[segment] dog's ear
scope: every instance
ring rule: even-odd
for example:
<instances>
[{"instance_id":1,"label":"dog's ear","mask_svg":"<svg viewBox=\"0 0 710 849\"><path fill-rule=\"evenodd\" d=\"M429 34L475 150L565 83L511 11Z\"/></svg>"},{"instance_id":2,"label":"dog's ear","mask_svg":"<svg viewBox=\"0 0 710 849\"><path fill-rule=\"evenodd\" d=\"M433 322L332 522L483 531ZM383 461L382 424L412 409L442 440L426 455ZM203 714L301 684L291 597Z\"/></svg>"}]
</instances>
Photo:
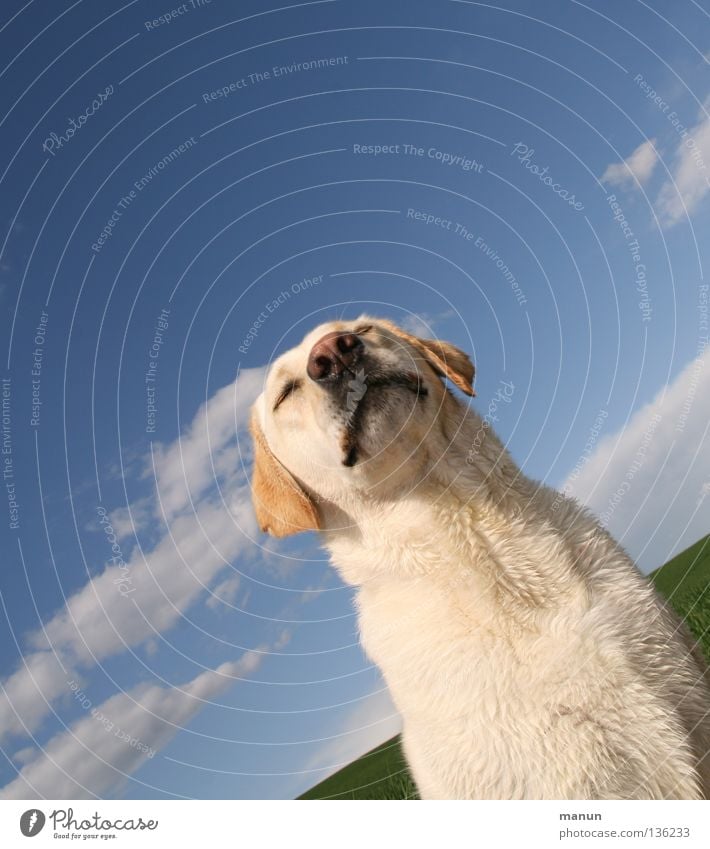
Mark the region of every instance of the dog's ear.
<instances>
[{"instance_id":1,"label":"dog's ear","mask_svg":"<svg viewBox=\"0 0 710 849\"><path fill-rule=\"evenodd\" d=\"M463 351L450 343L434 339L428 339L416 336L402 329L392 322L385 320L380 320L393 334L405 340L421 353L437 374L448 379L463 392L470 396L475 396L473 385L475 368L469 356Z\"/></svg>"},{"instance_id":2,"label":"dog's ear","mask_svg":"<svg viewBox=\"0 0 710 849\"><path fill-rule=\"evenodd\" d=\"M314 502L273 454L256 419L256 415L252 414L250 428L254 446L254 461L252 479L252 499L258 523L262 531L267 532L276 537L283 537L305 531L321 529L320 519Z\"/></svg>"}]
</instances>

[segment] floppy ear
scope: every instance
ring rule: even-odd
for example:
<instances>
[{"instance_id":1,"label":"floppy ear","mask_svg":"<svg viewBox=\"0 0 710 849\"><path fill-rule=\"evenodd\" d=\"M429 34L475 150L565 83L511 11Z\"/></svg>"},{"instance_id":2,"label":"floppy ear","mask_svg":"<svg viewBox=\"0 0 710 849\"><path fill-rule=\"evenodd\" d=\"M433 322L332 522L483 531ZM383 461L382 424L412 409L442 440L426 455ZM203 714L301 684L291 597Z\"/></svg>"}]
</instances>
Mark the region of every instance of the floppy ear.
<instances>
[{"instance_id":1,"label":"floppy ear","mask_svg":"<svg viewBox=\"0 0 710 849\"><path fill-rule=\"evenodd\" d=\"M276 537L282 537L309 530L318 530L321 526L315 504L287 470L272 453L254 414L251 415L250 429L254 446L254 462L252 478L252 500L260 529Z\"/></svg>"},{"instance_id":2,"label":"floppy ear","mask_svg":"<svg viewBox=\"0 0 710 849\"><path fill-rule=\"evenodd\" d=\"M427 339L410 334L388 320L380 320L393 334L405 340L421 353L437 374L448 379L463 392L470 396L476 396L472 385L475 372L474 366L468 355L457 347L449 343L434 339Z\"/></svg>"}]
</instances>

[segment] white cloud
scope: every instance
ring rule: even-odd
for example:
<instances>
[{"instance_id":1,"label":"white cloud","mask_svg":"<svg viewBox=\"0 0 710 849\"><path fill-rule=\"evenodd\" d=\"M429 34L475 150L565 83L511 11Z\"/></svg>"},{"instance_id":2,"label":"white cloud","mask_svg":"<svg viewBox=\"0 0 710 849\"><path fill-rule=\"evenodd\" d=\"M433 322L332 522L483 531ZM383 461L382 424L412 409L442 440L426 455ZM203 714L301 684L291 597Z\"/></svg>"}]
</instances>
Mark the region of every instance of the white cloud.
<instances>
[{"instance_id":1,"label":"white cloud","mask_svg":"<svg viewBox=\"0 0 710 849\"><path fill-rule=\"evenodd\" d=\"M410 313L403 317L399 322L403 329L414 335L424 338L436 338L435 326L439 323L455 316L454 310L447 310L436 314L422 313Z\"/></svg>"},{"instance_id":2,"label":"white cloud","mask_svg":"<svg viewBox=\"0 0 710 849\"><path fill-rule=\"evenodd\" d=\"M18 670L2 683L2 692L0 696L0 740L11 734L21 734L27 729L34 731L50 709L47 703L68 692L67 675L57 656L50 651L38 651L24 657L21 665Z\"/></svg>"},{"instance_id":3,"label":"white cloud","mask_svg":"<svg viewBox=\"0 0 710 849\"><path fill-rule=\"evenodd\" d=\"M37 754L37 750L29 745L19 750L12 755L12 760L18 764L23 765L34 759Z\"/></svg>"},{"instance_id":4,"label":"white cloud","mask_svg":"<svg viewBox=\"0 0 710 849\"><path fill-rule=\"evenodd\" d=\"M17 753L16 759L24 764L17 778L0 790L0 799L54 798L59 799L83 799L115 794L132 774L166 745L211 700L234 684L236 680L254 671L264 657L263 652L247 652L239 660L225 663L216 669L204 672L182 686L174 688L142 684L127 692L119 693L97 706L86 701L86 715L74 723L68 730L57 734L30 760L28 748ZM77 691L81 700L88 697L81 691Z\"/></svg>"},{"instance_id":5,"label":"white cloud","mask_svg":"<svg viewBox=\"0 0 710 849\"><path fill-rule=\"evenodd\" d=\"M571 476L563 486L600 516L611 532L647 571L654 568L710 531L705 495L710 477L710 348L691 363L649 403L635 413L625 429L601 440L595 451L575 478Z\"/></svg>"},{"instance_id":6,"label":"white cloud","mask_svg":"<svg viewBox=\"0 0 710 849\"><path fill-rule=\"evenodd\" d=\"M28 638L30 652L25 655L18 669L0 684L0 738L35 731L52 708L52 703L68 693L68 679L77 677L81 668L140 644L176 624L186 610L236 557L253 555L254 547L249 540L257 534L248 484L241 469L236 441L237 428L245 424L248 410L263 381L262 368L244 371L236 383L222 389L199 409L184 436L166 447L159 447L156 466L158 492L167 502L167 525L159 542L145 554L137 547L124 563L110 565L67 599L66 605ZM228 454L231 467L224 463L224 479L220 497L213 494L210 456L223 460ZM189 491L184 481L179 443L183 442ZM140 499L138 513L146 509ZM129 521L118 529L128 531Z\"/></svg>"},{"instance_id":7,"label":"white cloud","mask_svg":"<svg viewBox=\"0 0 710 849\"><path fill-rule=\"evenodd\" d=\"M234 574L220 583L213 589L211 595L207 598L206 605L212 609L218 609L225 604L233 604L241 583L239 574Z\"/></svg>"},{"instance_id":8,"label":"white cloud","mask_svg":"<svg viewBox=\"0 0 710 849\"><path fill-rule=\"evenodd\" d=\"M655 147L655 139L649 139L637 147L626 160L619 163L613 163L608 166L602 176L602 181L613 185L629 188L635 186L637 182L642 185L646 183L652 174L658 159Z\"/></svg>"},{"instance_id":9,"label":"white cloud","mask_svg":"<svg viewBox=\"0 0 710 849\"><path fill-rule=\"evenodd\" d=\"M138 645L148 638L174 625L186 609L225 566L239 555L247 552L252 545L241 529L256 535L256 525L252 516L248 486L233 492L233 508L242 508L236 519L222 504L210 501L202 504L195 512L174 519L167 533L145 559L139 550L122 566L110 566L68 599L64 609L31 637L29 644L38 649L47 648L47 637L54 651L71 661L90 662L92 657L104 658L128 646Z\"/></svg>"},{"instance_id":10,"label":"white cloud","mask_svg":"<svg viewBox=\"0 0 710 849\"><path fill-rule=\"evenodd\" d=\"M123 542L134 538L139 531L149 526L152 519L155 500L152 496L135 500L130 506L118 508L110 512L109 518L111 526L119 542Z\"/></svg>"},{"instance_id":11,"label":"white cloud","mask_svg":"<svg viewBox=\"0 0 710 849\"><path fill-rule=\"evenodd\" d=\"M215 483L215 476L233 476L240 468L240 452L235 442L236 432L247 424L250 405L262 389L266 369L262 368L244 369L236 382L220 389L198 410L183 436L169 445L154 447L154 461L156 480L161 506L168 520L195 501ZM240 446L243 452L248 443Z\"/></svg>"},{"instance_id":12,"label":"white cloud","mask_svg":"<svg viewBox=\"0 0 710 849\"><path fill-rule=\"evenodd\" d=\"M661 188L655 206L661 222L665 226L672 226L685 217L693 214L710 189L710 118L707 113L710 103L710 98L699 113L697 123L688 130L682 124L677 129L681 138L674 157L672 179L665 182Z\"/></svg>"}]
</instances>

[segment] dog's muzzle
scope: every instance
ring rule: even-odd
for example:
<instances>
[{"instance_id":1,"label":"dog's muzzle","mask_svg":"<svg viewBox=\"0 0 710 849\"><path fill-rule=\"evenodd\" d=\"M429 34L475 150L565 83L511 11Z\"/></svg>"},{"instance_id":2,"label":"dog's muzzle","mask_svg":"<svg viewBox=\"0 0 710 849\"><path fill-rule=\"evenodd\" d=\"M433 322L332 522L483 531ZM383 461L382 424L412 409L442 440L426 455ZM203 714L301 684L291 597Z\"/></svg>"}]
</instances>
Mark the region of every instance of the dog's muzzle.
<instances>
[{"instance_id":1,"label":"dog's muzzle","mask_svg":"<svg viewBox=\"0 0 710 849\"><path fill-rule=\"evenodd\" d=\"M356 368L364 353L364 344L357 334L336 331L327 334L317 341L310 352L307 364L307 373L309 378L327 388L336 388L342 383L345 376L353 377Z\"/></svg>"}]
</instances>

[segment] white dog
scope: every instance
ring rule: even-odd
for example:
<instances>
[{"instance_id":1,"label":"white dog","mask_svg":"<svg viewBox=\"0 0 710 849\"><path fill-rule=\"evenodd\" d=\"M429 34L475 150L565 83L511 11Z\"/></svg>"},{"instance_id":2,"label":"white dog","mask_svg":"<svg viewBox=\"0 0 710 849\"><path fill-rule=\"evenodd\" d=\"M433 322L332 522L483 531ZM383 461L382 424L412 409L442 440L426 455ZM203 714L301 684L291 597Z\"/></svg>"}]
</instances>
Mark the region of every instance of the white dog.
<instances>
[{"instance_id":1,"label":"white dog","mask_svg":"<svg viewBox=\"0 0 710 849\"><path fill-rule=\"evenodd\" d=\"M710 797L710 688L706 669L687 632L616 542L579 504L525 477L486 423L445 385L446 380L471 396L474 367L465 353L449 344L410 335L388 321L365 317L355 322L334 322L320 326L273 364L252 416L255 457L252 494L260 527L278 537L316 528L344 580L356 588L362 645L381 669L402 717L404 752L423 798L537 799L694 799Z\"/></svg>"}]
</instances>

